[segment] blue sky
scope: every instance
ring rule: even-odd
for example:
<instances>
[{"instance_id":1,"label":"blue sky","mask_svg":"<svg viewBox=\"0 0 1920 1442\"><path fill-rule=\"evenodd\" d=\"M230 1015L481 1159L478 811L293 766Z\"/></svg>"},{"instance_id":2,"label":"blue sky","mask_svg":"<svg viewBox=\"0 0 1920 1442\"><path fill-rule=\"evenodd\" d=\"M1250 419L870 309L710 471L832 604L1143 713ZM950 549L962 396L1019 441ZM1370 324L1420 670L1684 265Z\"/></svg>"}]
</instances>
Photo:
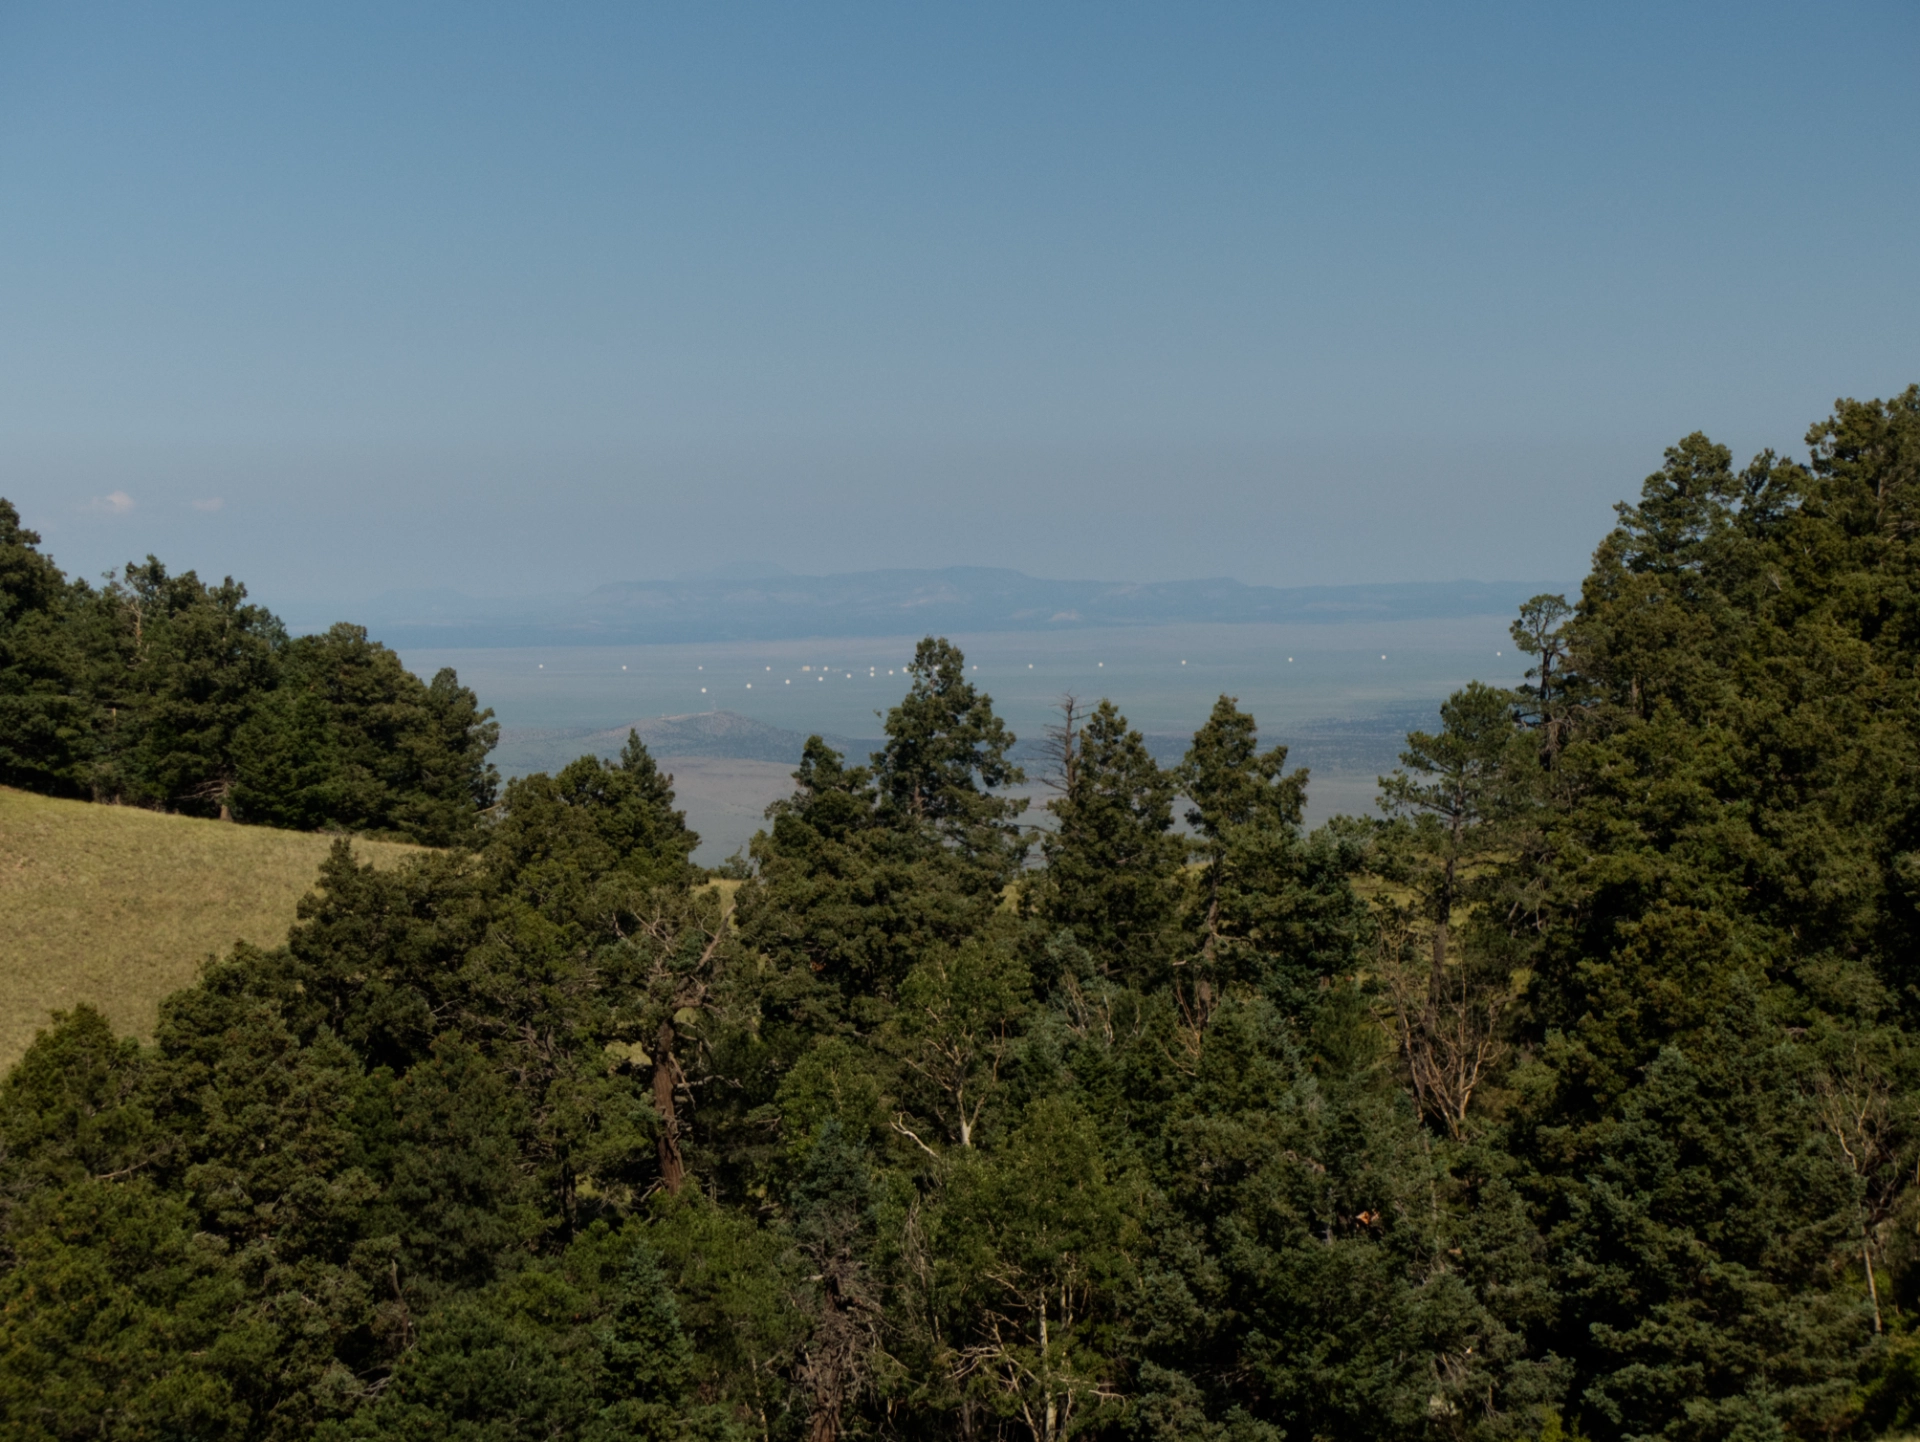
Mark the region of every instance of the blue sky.
<instances>
[{"instance_id":1,"label":"blue sky","mask_svg":"<svg viewBox=\"0 0 1920 1442\"><path fill-rule=\"evenodd\" d=\"M897 5L0 6L0 483L64 564L87 575L150 549L177 566L239 575L270 603L425 585L518 595L745 564L821 573L885 565L1000 564L1056 576L1160 578L1226 574L1268 584L1578 575L1618 501L1684 432L1791 450L1837 395L1884 395L1920 378L1919 7L1902 4L1577 6Z\"/></svg>"}]
</instances>

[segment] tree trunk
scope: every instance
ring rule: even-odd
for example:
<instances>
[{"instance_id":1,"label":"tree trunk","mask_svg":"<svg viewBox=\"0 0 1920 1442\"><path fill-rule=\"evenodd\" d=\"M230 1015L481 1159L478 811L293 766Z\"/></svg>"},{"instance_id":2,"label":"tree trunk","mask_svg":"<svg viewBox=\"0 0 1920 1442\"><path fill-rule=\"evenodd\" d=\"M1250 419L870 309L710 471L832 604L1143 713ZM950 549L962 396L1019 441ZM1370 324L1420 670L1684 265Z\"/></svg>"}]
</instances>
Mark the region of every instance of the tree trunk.
<instances>
[{"instance_id":1,"label":"tree trunk","mask_svg":"<svg viewBox=\"0 0 1920 1442\"><path fill-rule=\"evenodd\" d=\"M1881 1335L1883 1331L1881 1310L1877 1290L1877 1284L1874 1273L1870 1245L1865 1236L1863 1226L1862 1256L1873 1313L1873 1325L1876 1336Z\"/></svg>"},{"instance_id":2,"label":"tree trunk","mask_svg":"<svg viewBox=\"0 0 1920 1442\"><path fill-rule=\"evenodd\" d=\"M662 1022L657 1037L652 1085L654 1107L660 1118L659 1157L663 1182L670 1193L677 1194L684 1183L684 1164L678 1140L678 1127L675 1107L672 1050L674 1035L671 1022Z\"/></svg>"},{"instance_id":3,"label":"tree trunk","mask_svg":"<svg viewBox=\"0 0 1920 1442\"><path fill-rule=\"evenodd\" d=\"M849 1300L841 1290L845 1270L851 1266L851 1259L843 1255L830 1260L823 1272L823 1309L808 1353L804 1376L812 1400L807 1442L836 1442L842 1430L842 1416L855 1368L859 1341L854 1317L849 1313Z\"/></svg>"}]
</instances>

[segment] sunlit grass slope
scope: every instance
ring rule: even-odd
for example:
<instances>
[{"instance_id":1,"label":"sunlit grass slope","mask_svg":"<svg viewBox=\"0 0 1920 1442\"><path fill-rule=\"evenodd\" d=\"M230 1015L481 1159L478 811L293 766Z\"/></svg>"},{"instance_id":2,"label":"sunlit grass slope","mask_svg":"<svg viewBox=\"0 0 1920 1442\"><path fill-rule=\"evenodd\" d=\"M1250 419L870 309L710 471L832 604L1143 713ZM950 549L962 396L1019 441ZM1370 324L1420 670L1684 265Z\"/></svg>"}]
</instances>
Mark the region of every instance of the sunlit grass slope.
<instances>
[{"instance_id":1,"label":"sunlit grass slope","mask_svg":"<svg viewBox=\"0 0 1920 1442\"><path fill-rule=\"evenodd\" d=\"M161 997L193 981L203 960L241 940L269 946L281 942L331 843L330 837L164 815L138 809L56 800L0 787L0 1070L13 1065L51 1014L85 1001L100 1009L120 1033L150 1036ZM390 864L417 848L391 843L355 842L356 854L379 865Z\"/></svg>"}]
</instances>

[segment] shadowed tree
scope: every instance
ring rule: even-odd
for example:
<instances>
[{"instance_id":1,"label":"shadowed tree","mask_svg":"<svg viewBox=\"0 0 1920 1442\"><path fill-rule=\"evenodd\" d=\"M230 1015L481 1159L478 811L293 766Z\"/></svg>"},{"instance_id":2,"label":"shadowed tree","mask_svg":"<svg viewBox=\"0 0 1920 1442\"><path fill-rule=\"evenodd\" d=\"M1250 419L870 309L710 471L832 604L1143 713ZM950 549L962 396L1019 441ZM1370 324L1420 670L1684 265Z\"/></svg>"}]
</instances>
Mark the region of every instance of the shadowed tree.
<instances>
[{"instance_id":1,"label":"shadowed tree","mask_svg":"<svg viewBox=\"0 0 1920 1442\"><path fill-rule=\"evenodd\" d=\"M1040 839L1047 868L1036 884L1039 915L1053 926L1071 927L1079 941L1095 954L1112 960L1126 975L1143 977L1164 959L1176 905L1175 881L1185 856L1185 842L1171 832L1175 779L1156 764L1140 736L1109 701L1102 701L1076 730L1068 712L1060 794L1047 804L1056 825Z\"/></svg>"},{"instance_id":2,"label":"shadowed tree","mask_svg":"<svg viewBox=\"0 0 1920 1442\"><path fill-rule=\"evenodd\" d=\"M79 793L92 719L81 662L68 624L69 586L57 566L38 550L40 535L23 527L14 504L0 497L0 783L66 794Z\"/></svg>"},{"instance_id":3,"label":"shadowed tree","mask_svg":"<svg viewBox=\"0 0 1920 1442\"><path fill-rule=\"evenodd\" d=\"M342 624L320 635L298 637L283 648L277 662L277 686L260 699L236 737L235 808L242 819L295 827L335 826L362 832L392 833L437 846L474 845L481 814L494 803L499 777L486 758L498 738L498 727L450 669L442 669L429 685L410 673L394 652L368 639L364 628Z\"/></svg>"},{"instance_id":4,"label":"shadowed tree","mask_svg":"<svg viewBox=\"0 0 1920 1442\"><path fill-rule=\"evenodd\" d=\"M1223 930L1223 904L1235 847L1260 837L1291 838L1299 828L1309 775L1304 768L1286 772L1287 749L1282 745L1259 751L1255 718L1239 709L1236 699L1222 695L1217 700L1207 722L1196 733L1178 772L1179 786L1191 803L1185 817L1200 838L1192 848L1203 862L1201 909L1193 924L1199 935L1199 955L1190 964L1194 973L1190 993L1180 1000L1196 1030L1203 1030L1220 991L1219 956Z\"/></svg>"}]
</instances>

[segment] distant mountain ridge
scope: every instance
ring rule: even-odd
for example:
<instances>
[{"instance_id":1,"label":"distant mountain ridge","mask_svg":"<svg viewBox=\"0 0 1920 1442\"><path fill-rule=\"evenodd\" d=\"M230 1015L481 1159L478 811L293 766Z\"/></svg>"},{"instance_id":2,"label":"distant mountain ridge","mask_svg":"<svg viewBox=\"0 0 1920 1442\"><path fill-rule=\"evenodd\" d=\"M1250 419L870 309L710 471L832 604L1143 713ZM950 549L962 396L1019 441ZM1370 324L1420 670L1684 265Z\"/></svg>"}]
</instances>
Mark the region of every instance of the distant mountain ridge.
<instances>
[{"instance_id":1,"label":"distant mountain ridge","mask_svg":"<svg viewBox=\"0 0 1920 1442\"><path fill-rule=\"evenodd\" d=\"M609 584L574 598L551 597L518 603L467 597L447 591L393 593L349 610L389 646L440 648L626 644L1070 629L1200 622L1343 622L1510 614L1526 599L1561 583L1471 580L1298 587L1253 586L1226 578L1146 583L1041 579L1004 568L952 567L929 570L896 569L828 576L770 576L749 580L706 578Z\"/></svg>"}]
</instances>

